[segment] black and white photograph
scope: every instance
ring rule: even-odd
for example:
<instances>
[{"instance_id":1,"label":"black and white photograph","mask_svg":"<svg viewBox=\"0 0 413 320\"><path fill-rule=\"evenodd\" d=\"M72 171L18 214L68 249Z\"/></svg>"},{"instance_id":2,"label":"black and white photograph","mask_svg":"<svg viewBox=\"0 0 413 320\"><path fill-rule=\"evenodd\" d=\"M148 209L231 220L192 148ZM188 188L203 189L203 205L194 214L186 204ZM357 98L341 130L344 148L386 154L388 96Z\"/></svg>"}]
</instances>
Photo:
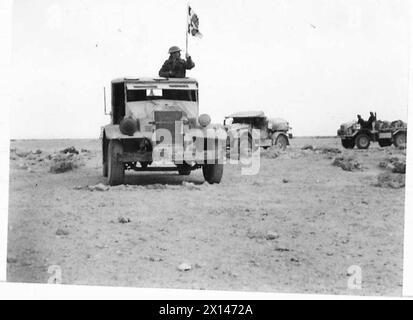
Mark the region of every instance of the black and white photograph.
<instances>
[{"instance_id":1,"label":"black and white photograph","mask_svg":"<svg viewBox=\"0 0 413 320\"><path fill-rule=\"evenodd\" d=\"M100 0L14 0L12 6L12 34L10 77L10 131L8 188L7 258L6 281L18 283L172 289L357 296L401 297L403 293L406 172L409 85L410 25L410 0L235 0L231 1L171 0Z\"/></svg>"}]
</instances>

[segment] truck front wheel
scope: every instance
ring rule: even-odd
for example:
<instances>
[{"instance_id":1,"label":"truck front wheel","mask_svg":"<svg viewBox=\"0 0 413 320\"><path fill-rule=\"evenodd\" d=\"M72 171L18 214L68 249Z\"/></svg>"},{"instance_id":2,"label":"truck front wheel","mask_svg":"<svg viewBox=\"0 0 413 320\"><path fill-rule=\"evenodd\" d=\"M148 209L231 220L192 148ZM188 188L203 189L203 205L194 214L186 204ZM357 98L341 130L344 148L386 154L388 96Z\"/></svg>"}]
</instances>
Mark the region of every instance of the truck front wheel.
<instances>
[{"instance_id":1,"label":"truck front wheel","mask_svg":"<svg viewBox=\"0 0 413 320\"><path fill-rule=\"evenodd\" d=\"M212 184L216 183L220 183L223 173L223 164L204 164L202 168L204 178L208 183Z\"/></svg>"},{"instance_id":2,"label":"truck front wheel","mask_svg":"<svg viewBox=\"0 0 413 320\"><path fill-rule=\"evenodd\" d=\"M108 181L109 185L113 186L123 184L124 180L124 167L123 163L118 160L118 155L121 155L123 152L123 148L120 142L115 140L110 140L108 147L108 154L107 158L108 164Z\"/></svg>"},{"instance_id":3,"label":"truck front wheel","mask_svg":"<svg viewBox=\"0 0 413 320\"><path fill-rule=\"evenodd\" d=\"M107 177L108 175L108 162L107 157L108 153L107 151L108 147L108 143L105 137L103 137L102 142L102 171L103 177Z\"/></svg>"},{"instance_id":4,"label":"truck front wheel","mask_svg":"<svg viewBox=\"0 0 413 320\"><path fill-rule=\"evenodd\" d=\"M370 137L366 134L362 133L357 136L355 142L357 146L358 149L368 149L368 148L370 144Z\"/></svg>"}]
</instances>

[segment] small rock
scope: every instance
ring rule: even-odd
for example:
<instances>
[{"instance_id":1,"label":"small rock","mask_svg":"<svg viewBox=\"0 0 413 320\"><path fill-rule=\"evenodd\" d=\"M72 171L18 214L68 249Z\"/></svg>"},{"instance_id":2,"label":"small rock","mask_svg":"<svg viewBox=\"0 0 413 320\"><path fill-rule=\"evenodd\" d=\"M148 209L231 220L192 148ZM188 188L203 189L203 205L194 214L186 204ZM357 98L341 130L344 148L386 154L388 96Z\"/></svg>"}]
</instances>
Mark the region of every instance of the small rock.
<instances>
[{"instance_id":1,"label":"small rock","mask_svg":"<svg viewBox=\"0 0 413 320\"><path fill-rule=\"evenodd\" d=\"M303 150L314 150L314 147L311 145L308 144L304 146L300 149Z\"/></svg>"},{"instance_id":2,"label":"small rock","mask_svg":"<svg viewBox=\"0 0 413 320\"><path fill-rule=\"evenodd\" d=\"M289 181L290 180L283 178L285 179L282 179L283 184L284 183L288 183Z\"/></svg>"},{"instance_id":3,"label":"small rock","mask_svg":"<svg viewBox=\"0 0 413 320\"><path fill-rule=\"evenodd\" d=\"M19 168L24 170L28 170L30 168L25 164L19 164L18 168L19 166Z\"/></svg>"},{"instance_id":4,"label":"small rock","mask_svg":"<svg viewBox=\"0 0 413 320\"><path fill-rule=\"evenodd\" d=\"M13 264L18 262L19 261L15 258L9 257L7 259L7 263L9 263Z\"/></svg>"},{"instance_id":5,"label":"small rock","mask_svg":"<svg viewBox=\"0 0 413 320\"><path fill-rule=\"evenodd\" d=\"M123 224L131 222L132 221L128 218L122 217L123 216L119 217L118 218L118 222Z\"/></svg>"},{"instance_id":6,"label":"small rock","mask_svg":"<svg viewBox=\"0 0 413 320\"><path fill-rule=\"evenodd\" d=\"M269 240L274 240L279 238L279 236L276 232L270 231L268 233L267 231L266 239Z\"/></svg>"},{"instance_id":7,"label":"small rock","mask_svg":"<svg viewBox=\"0 0 413 320\"><path fill-rule=\"evenodd\" d=\"M74 186L73 189L78 190L80 190L84 188L81 186Z\"/></svg>"},{"instance_id":8,"label":"small rock","mask_svg":"<svg viewBox=\"0 0 413 320\"><path fill-rule=\"evenodd\" d=\"M179 265L178 268L179 271L188 271L192 269L191 265L187 263L183 263Z\"/></svg>"},{"instance_id":9,"label":"small rock","mask_svg":"<svg viewBox=\"0 0 413 320\"><path fill-rule=\"evenodd\" d=\"M61 236L65 236L69 234L70 233L66 230L62 229L57 229L56 234L56 235Z\"/></svg>"},{"instance_id":10,"label":"small rock","mask_svg":"<svg viewBox=\"0 0 413 320\"><path fill-rule=\"evenodd\" d=\"M73 147L69 147L62 150L59 152L66 154L68 153L73 154L79 154L79 151L74 148L76 147L71 146Z\"/></svg>"},{"instance_id":11,"label":"small rock","mask_svg":"<svg viewBox=\"0 0 413 320\"><path fill-rule=\"evenodd\" d=\"M101 183L99 183L99 184L91 186L88 186L88 189L91 191L107 191L109 190L109 186L105 185Z\"/></svg>"},{"instance_id":12,"label":"small rock","mask_svg":"<svg viewBox=\"0 0 413 320\"><path fill-rule=\"evenodd\" d=\"M27 157L30 153L31 152L17 151L14 153L19 157Z\"/></svg>"},{"instance_id":13,"label":"small rock","mask_svg":"<svg viewBox=\"0 0 413 320\"><path fill-rule=\"evenodd\" d=\"M190 190L200 190L201 188L202 187L198 186L191 182L184 181L183 180L182 185Z\"/></svg>"}]
</instances>

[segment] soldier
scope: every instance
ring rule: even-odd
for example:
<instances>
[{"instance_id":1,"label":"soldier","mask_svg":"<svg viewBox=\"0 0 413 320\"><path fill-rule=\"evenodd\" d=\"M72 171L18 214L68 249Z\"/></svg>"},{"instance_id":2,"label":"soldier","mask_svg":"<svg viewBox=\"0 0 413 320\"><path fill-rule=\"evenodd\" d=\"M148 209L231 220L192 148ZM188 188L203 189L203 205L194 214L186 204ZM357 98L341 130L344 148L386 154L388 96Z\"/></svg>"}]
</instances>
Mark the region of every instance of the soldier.
<instances>
[{"instance_id":1,"label":"soldier","mask_svg":"<svg viewBox=\"0 0 413 320\"><path fill-rule=\"evenodd\" d=\"M373 122L377 121L376 120L376 117L373 112L370 112L370 116L366 124L367 127L372 130L373 128Z\"/></svg>"},{"instance_id":2,"label":"soldier","mask_svg":"<svg viewBox=\"0 0 413 320\"><path fill-rule=\"evenodd\" d=\"M186 54L186 60L180 58L181 54L180 55L181 48L174 46L169 49L170 58L165 61L162 67L159 72L159 77L174 78L185 78L187 69L189 70L193 68L195 65L190 56Z\"/></svg>"},{"instance_id":3,"label":"soldier","mask_svg":"<svg viewBox=\"0 0 413 320\"><path fill-rule=\"evenodd\" d=\"M366 126L366 121L360 116L362 115L357 115L358 120L357 123L360 124L361 128L365 128Z\"/></svg>"}]
</instances>

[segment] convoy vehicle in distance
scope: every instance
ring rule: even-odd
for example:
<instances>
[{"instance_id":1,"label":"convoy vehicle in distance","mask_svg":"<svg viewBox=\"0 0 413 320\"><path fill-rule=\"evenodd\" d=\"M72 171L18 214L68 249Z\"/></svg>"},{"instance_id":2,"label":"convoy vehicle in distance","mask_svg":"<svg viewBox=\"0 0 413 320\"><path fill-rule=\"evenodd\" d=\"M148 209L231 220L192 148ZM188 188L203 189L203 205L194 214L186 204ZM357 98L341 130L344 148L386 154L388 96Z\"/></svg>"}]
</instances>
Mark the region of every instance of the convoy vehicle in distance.
<instances>
[{"instance_id":1,"label":"convoy vehicle in distance","mask_svg":"<svg viewBox=\"0 0 413 320\"><path fill-rule=\"evenodd\" d=\"M227 142L227 149L238 143L238 149L241 153L245 150L251 150L258 147L268 148L274 145L284 151L289 144L289 137L293 136L288 132L291 128L288 122L279 118L270 119L265 116L264 112L260 111L248 111L246 112L238 112L225 117L224 126L228 133ZM260 131L259 139L254 140L252 133L252 129L256 129Z\"/></svg>"},{"instance_id":2,"label":"convoy vehicle in distance","mask_svg":"<svg viewBox=\"0 0 413 320\"><path fill-rule=\"evenodd\" d=\"M396 147L406 147L407 128L407 124L400 120L394 121L392 122L379 120L372 123L372 127L363 127L355 121L348 122L341 125L337 132L338 137L341 139L342 146L347 149L353 149L356 145L358 149L365 149L369 148L371 142L378 142L380 147L385 147L393 145Z\"/></svg>"},{"instance_id":3,"label":"convoy vehicle in distance","mask_svg":"<svg viewBox=\"0 0 413 320\"><path fill-rule=\"evenodd\" d=\"M189 175L192 170L202 168L204 178L209 183L220 183L223 173L223 163L225 156L226 133L222 126L218 127L211 124L211 118L205 114L199 115L198 82L191 78L176 78L172 79L162 78L122 78L111 81L111 123L103 127L101 131L103 176L107 177L109 185L124 184L125 170L146 171L177 171L181 175ZM169 166L165 165L169 160Z\"/></svg>"}]
</instances>

